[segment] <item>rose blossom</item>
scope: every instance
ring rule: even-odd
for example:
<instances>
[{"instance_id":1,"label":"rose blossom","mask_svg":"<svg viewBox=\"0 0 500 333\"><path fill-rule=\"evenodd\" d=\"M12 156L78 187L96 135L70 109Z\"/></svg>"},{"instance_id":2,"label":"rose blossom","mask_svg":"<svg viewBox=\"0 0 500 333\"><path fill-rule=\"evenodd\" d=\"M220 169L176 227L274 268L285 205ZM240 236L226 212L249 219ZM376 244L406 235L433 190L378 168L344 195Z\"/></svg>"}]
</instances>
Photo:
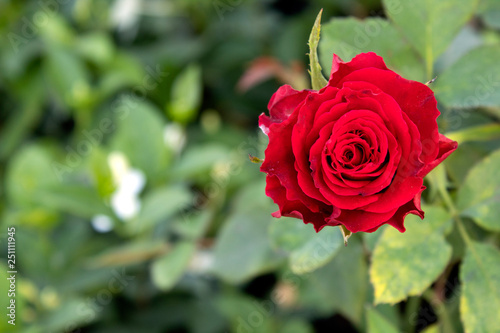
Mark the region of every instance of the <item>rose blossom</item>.
<instances>
[{"instance_id":1,"label":"rose blossom","mask_svg":"<svg viewBox=\"0 0 500 333\"><path fill-rule=\"evenodd\" d=\"M439 134L436 119L440 113L432 90L422 83L405 79L387 68L382 58L374 53L362 53L348 62L343 62L334 54L331 76L327 86L318 91L310 90L297 91L287 85L280 87L270 100L268 107L270 116L262 114L259 119L259 127L270 137L261 171L267 173L266 193L280 208L272 215L276 217L287 216L302 219L306 223L312 223L318 232L325 226L343 225L351 232L372 232L384 224L389 224L401 231L405 232L404 217L410 213L425 217L420 205L420 197L423 190L423 177L427 174L457 148L457 143Z\"/></svg>"}]
</instances>

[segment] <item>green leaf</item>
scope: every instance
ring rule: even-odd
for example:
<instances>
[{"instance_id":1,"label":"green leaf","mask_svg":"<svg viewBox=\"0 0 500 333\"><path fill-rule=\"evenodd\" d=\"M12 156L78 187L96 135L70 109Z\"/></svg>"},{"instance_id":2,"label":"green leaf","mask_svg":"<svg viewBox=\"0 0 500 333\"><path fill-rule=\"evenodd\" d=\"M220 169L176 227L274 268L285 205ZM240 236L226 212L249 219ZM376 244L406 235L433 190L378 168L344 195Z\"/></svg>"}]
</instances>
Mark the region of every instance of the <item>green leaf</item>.
<instances>
[{"instance_id":1,"label":"green leaf","mask_svg":"<svg viewBox=\"0 0 500 333\"><path fill-rule=\"evenodd\" d=\"M40 332L56 332L67 331L69 326L71 328L76 328L82 325L86 325L91 323L99 318L99 312L88 302L88 298L81 298L74 297L63 299L60 306L49 313L44 314L43 319L39 322Z\"/></svg>"},{"instance_id":2,"label":"green leaf","mask_svg":"<svg viewBox=\"0 0 500 333\"><path fill-rule=\"evenodd\" d=\"M17 99L23 102L18 109L13 110L3 125L0 134L0 159L4 159L14 151L36 125L43 113L43 102L45 92L43 80L40 74L40 70L37 70L23 80L19 80L20 91Z\"/></svg>"},{"instance_id":3,"label":"green leaf","mask_svg":"<svg viewBox=\"0 0 500 333\"><path fill-rule=\"evenodd\" d=\"M489 152L484 142L466 142L459 145L457 150L445 160L444 164L449 175L454 183L461 186L464 182L467 175L471 168L479 161L488 156Z\"/></svg>"},{"instance_id":4,"label":"green leaf","mask_svg":"<svg viewBox=\"0 0 500 333\"><path fill-rule=\"evenodd\" d=\"M185 209L192 201L192 196L190 191L184 186L171 186L153 190L147 193L142 202L142 206L138 216L128 223L127 224L131 231L137 232L147 230L159 223L166 222L171 217Z\"/></svg>"},{"instance_id":5,"label":"green leaf","mask_svg":"<svg viewBox=\"0 0 500 333\"><path fill-rule=\"evenodd\" d=\"M185 69L175 80L172 87L171 98L170 102L167 105L167 115L174 121L184 124L191 122L196 116L201 105L202 91L202 72L200 66L192 64Z\"/></svg>"},{"instance_id":6,"label":"green leaf","mask_svg":"<svg viewBox=\"0 0 500 333\"><path fill-rule=\"evenodd\" d=\"M92 61L100 66L105 66L110 63L113 59L115 51L112 39L111 40L110 36L102 32L95 32L84 35L80 35L76 42L75 48L79 54L83 57Z\"/></svg>"},{"instance_id":7,"label":"green leaf","mask_svg":"<svg viewBox=\"0 0 500 333\"><path fill-rule=\"evenodd\" d=\"M328 84L327 80L323 77L321 66L318 59L317 50L320 39L321 21L322 9L317 16L310 35L308 43L309 47L309 52L310 70L312 89L316 90L320 90Z\"/></svg>"},{"instance_id":8,"label":"green leaf","mask_svg":"<svg viewBox=\"0 0 500 333\"><path fill-rule=\"evenodd\" d=\"M279 333L312 333L313 329L309 323L303 320L295 319L290 319L292 320L287 320L285 323L278 332Z\"/></svg>"},{"instance_id":9,"label":"green leaf","mask_svg":"<svg viewBox=\"0 0 500 333\"><path fill-rule=\"evenodd\" d=\"M500 68L496 60L500 52L500 46L487 46L476 48L468 53L447 69L440 75L432 87L439 101L450 107L465 107L496 106L500 105Z\"/></svg>"},{"instance_id":10,"label":"green leaf","mask_svg":"<svg viewBox=\"0 0 500 333\"><path fill-rule=\"evenodd\" d=\"M378 313L375 309L371 307L367 309L367 333L397 333L398 329L389 321L385 317Z\"/></svg>"},{"instance_id":11,"label":"green leaf","mask_svg":"<svg viewBox=\"0 0 500 333\"><path fill-rule=\"evenodd\" d=\"M273 333L277 331L273 324L274 314L276 310L276 305L270 300L259 300L253 299L247 296L240 295L233 293L223 293L217 297L216 302L218 310L230 321L231 332Z\"/></svg>"},{"instance_id":12,"label":"green leaf","mask_svg":"<svg viewBox=\"0 0 500 333\"><path fill-rule=\"evenodd\" d=\"M479 15L483 20L485 24L495 29L500 29L500 3L496 0L481 0L478 10Z\"/></svg>"},{"instance_id":13,"label":"green leaf","mask_svg":"<svg viewBox=\"0 0 500 333\"><path fill-rule=\"evenodd\" d=\"M433 324L433 325L428 326L422 331L420 332L425 333L437 333L441 332L439 330L439 326L437 324Z\"/></svg>"},{"instance_id":14,"label":"green leaf","mask_svg":"<svg viewBox=\"0 0 500 333\"><path fill-rule=\"evenodd\" d=\"M215 259L213 267L214 273L226 280L233 283L243 282L260 273L270 270L283 261L283 257L272 248L268 235L268 228L272 218L270 214L273 210L271 201L263 195L265 186L262 182L255 185L246 187L236 200L234 212L230 214L218 235L215 247ZM245 200L249 197L257 199L262 198L267 200Z\"/></svg>"},{"instance_id":15,"label":"green leaf","mask_svg":"<svg viewBox=\"0 0 500 333\"><path fill-rule=\"evenodd\" d=\"M303 223L302 221L292 218L283 217L281 218L272 220L269 227L269 235L271 242L274 247L288 252L292 252L297 249L303 246L316 234L312 225Z\"/></svg>"},{"instance_id":16,"label":"green leaf","mask_svg":"<svg viewBox=\"0 0 500 333\"><path fill-rule=\"evenodd\" d=\"M440 275L447 265L452 253L452 249L446 242L444 238L445 225L450 219L450 215L440 208L424 207L426 217L422 222L419 217L412 215L406 217L405 224L407 229L405 233L401 233L393 228L387 228L377 243L373 255L370 270L370 279L374 287L375 303L396 303L410 296L419 295L429 287L436 278Z\"/></svg>"},{"instance_id":17,"label":"green leaf","mask_svg":"<svg viewBox=\"0 0 500 333\"><path fill-rule=\"evenodd\" d=\"M6 272L10 270L7 265L7 260L0 262L0 290L4 295L0 300L0 305L2 309L6 309L3 320L0 323L0 330L3 332L21 332L23 327L23 322L19 318L19 314L25 312L25 303L26 301L24 295L18 290L23 290L22 285L23 287L22 281L18 275L16 275L16 286L17 288L15 297L8 297L10 287L12 280L9 280L10 274ZM14 318L9 317L9 311L8 307L11 306L11 299L15 301L14 306L15 306L16 316L15 321L16 325L14 326L7 322ZM18 330L12 330L13 327L18 328ZM5 232L7 232L7 228L4 228ZM2 243L6 243L3 238Z\"/></svg>"},{"instance_id":18,"label":"green leaf","mask_svg":"<svg viewBox=\"0 0 500 333\"><path fill-rule=\"evenodd\" d=\"M362 233L363 240L366 247L368 251L373 252L378 241L383 233L383 230L385 230L385 228L389 228L389 226L381 226L381 227L382 228L378 229L378 232L368 233Z\"/></svg>"},{"instance_id":19,"label":"green leaf","mask_svg":"<svg viewBox=\"0 0 500 333\"><path fill-rule=\"evenodd\" d=\"M386 20L378 18L370 18L362 21L352 18L336 18L323 25L323 33L320 45L320 50L321 62L324 68L329 72L331 71L333 53L337 54L343 61L349 61L355 56L360 53L372 51L383 57L388 67L396 71L406 78L420 81L424 81L424 68L417 55L398 30Z\"/></svg>"},{"instance_id":20,"label":"green leaf","mask_svg":"<svg viewBox=\"0 0 500 333\"><path fill-rule=\"evenodd\" d=\"M189 263L189 262L196 248L196 244L192 242L182 242L174 247L173 249L162 257L155 260L151 267L152 280L159 289L166 291L174 287L182 276Z\"/></svg>"},{"instance_id":21,"label":"green leaf","mask_svg":"<svg viewBox=\"0 0 500 333\"><path fill-rule=\"evenodd\" d=\"M64 185L58 184L47 189L37 200L46 207L85 218L90 218L98 214L113 215L111 210L98 195L94 188L77 185Z\"/></svg>"},{"instance_id":22,"label":"green leaf","mask_svg":"<svg viewBox=\"0 0 500 333\"><path fill-rule=\"evenodd\" d=\"M48 48L48 53L46 58L45 69L51 88L55 90L60 101L69 107L83 107L87 106L92 97L90 83L89 74L80 58L71 50L67 48L58 47Z\"/></svg>"},{"instance_id":23,"label":"green leaf","mask_svg":"<svg viewBox=\"0 0 500 333\"><path fill-rule=\"evenodd\" d=\"M173 229L176 233L185 238L194 240L199 238L203 236L209 224L213 218L213 211L206 210L196 211L192 210L186 213L181 214L180 218L174 222Z\"/></svg>"},{"instance_id":24,"label":"green leaf","mask_svg":"<svg viewBox=\"0 0 500 333\"><path fill-rule=\"evenodd\" d=\"M469 172L464 183L459 190L457 196L457 207L461 212L462 215L473 218L477 224L486 229L494 231L500 231L500 222L498 218L500 214L500 167L500 150L497 150L474 166Z\"/></svg>"},{"instance_id":25,"label":"green leaf","mask_svg":"<svg viewBox=\"0 0 500 333\"><path fill-rule=\"evenodd\" d=\"M90 170L94 185L100 197L108 201L112 193L116 190L116 186L114 183L112 173L107 159L108 157L107 153L99 146L94 146L88 162L88 167Z\"/></svg>"},{"instance_id":26,"label":"green leaf","mask_svg":"<svg viewBox=\"0 0 500 333\"><path fill-rule=\"evenodd\" d=\"M384 0L383 2L388 16L400 29L414 47L417 52L425 59L427 79L431 79L433 66L436 59L445 51L460 29L473 15L480 0L467 1L457 0L443 0L431 1L425 0L403 1L398 1Z\"/></svg>"},{"instance_id":27,"label":"green leaf","mask_svg":"<svg viewBox=\"0 0 500 333\"><path fill-rule=\"evenodd\" d=\"M168 245L162 241L139 241L141 242L129 243L121 246L113 247L95 257L90 259L89 264L92 267L107 267L129 265L143 262L162 254L168 250Z\"/></svg>"},{"instance_id":28,"label":"green leaf","mask_svg":"<svg viewBox=\"0 0 500 333\"><path fill-rule=\"evenodd\" d=\"M500 332L500 318L498 315L498 309L500 309L500 251L490 244L484 244L472 242L467 246L466 255L461 267L460 274L460 279L463 284L460 305L461 316L464 326L466 332Z\"/></svg>"},{"instance_id":29,"label":"green leaf","mask_svg":"<svg viewBox=\"0 0 500 333\"><path fill-rule=\"evenodd\" d=\"M197 176L203 175L207 175L216 162L227 163L230 158L230 153L227 148L218 144L210 143L190 147L186 149L180 160L173 168L172 173L172 177L176 179L180 178L183 179L191 179L191 180Z\"/></svg>"},{"instance_id":30,"label":"green leaf","mask_svg":"<svg viewBox=\"0 0 500 333\"><path fill-rule=\"evenodd\" d=\"M311 280L314 287L320 295L319 300L336 310L357 325L357 327L362 327L363 313L368 291L368 269L362 245L358 237L353 237L347 247L341 247L337 254L331 262L311 273Z\"/></svg>"},{"instance_id":31,"label":"green leaf","mask_svg":"<svg viewBox=\"0 0 500 333\"><path fill-rule=\"evenodd\" d=\"M316 233L312 225L306 224L299 220L291 218L281 218L272 222L269 229L269 234L271 241L275 247L282 249L289 253L289 262L291 270L296 274L303 274L313 271L329 262L335 256L343 242L343 238L341 232L337 228L327 227Z\"/></svg>"},{"instance_id":32,"label":"green leaf","mask_svg":"<svg viewBox=\"0 0 500 333\"><path fill-rule=\"evenodd\" d=\"M40 196L50 187L60 183L51 165L52 161L50 152L41 146L37 145L29 145L20 150L13 158L10 162L7 170L6 181L6 189L7 195L11 202L17 206L30 208L35 203L39 202Z\"/></svg>"},{"instance_id":33,"label":"green leaf","mask_svg":"<svg viewBox=\"0 0 500 333\"><path fill-rule=\"evenodd\" d=\"M344 243L341 233L337 228L327 227L318 232L320 233L313 233L306 243L293 251L292 252L289 258L290 269L297 274L303 274L313 271L329 262L333 258Z\"/></svg>"},{"instance_id":34,"label":"green leaf","mask_svg":"<svg viewBox=\"0 0 500 333\"><path fill-rule=\"evenodd\" d=\"M158 182L166 176L166 168L170 160L171 153L166 146L163 139L163 133L166 123L161 114L153 105L135 98L131 98L123 97L114 111L118 118L118 127L111 141L111 148L124 153L129 160L132 166L140 169L145 172L148 182Z\"/></svg>"},{"instance_id":35,"label":"green leaf","mask_svg":"<svg viewBox=\"0 0 500 333\"><path fill-rule=\"evenodd\" d=\"M449 139L456 141L460 144L465 142L476 141L488 141L498 139L500 138L500 124L491 123L491 124L469 127L465 128L458 131L445 133Z\"/></svg>"}]
</instances>

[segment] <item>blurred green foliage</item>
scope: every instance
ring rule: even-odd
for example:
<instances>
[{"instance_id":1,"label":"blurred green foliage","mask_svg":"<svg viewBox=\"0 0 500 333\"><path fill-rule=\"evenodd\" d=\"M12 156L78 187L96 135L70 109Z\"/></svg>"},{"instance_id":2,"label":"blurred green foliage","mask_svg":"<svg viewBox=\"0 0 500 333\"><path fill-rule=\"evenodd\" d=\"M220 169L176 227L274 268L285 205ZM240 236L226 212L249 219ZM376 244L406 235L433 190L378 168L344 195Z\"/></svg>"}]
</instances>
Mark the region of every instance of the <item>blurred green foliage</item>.
<instances>
[{"instance_id":1,"label":"blurred green foliage","mask_svg":"<svg viewBox=\"0 0 500 333\"><path fill-rule=\"evenodd\" d=\"M500 174L500 64L500 8L496 0L383 1L373 0L340 1L226 0L52 0L30 1L0 0L0 191L1 245L0 284L2 316L0 332L275 332L282 333L335 332L499 332L500 284L499 220ZM308 63L306 42L319 9L324 8L319 54L324 74L329 73L333 51L346 61L361 52L374 51L383 56L389 66L407 78L425 82L438 75L433 85L442 115L439 119L441 131L459 142L459 149L426 179L426 219L408 217L405 235L386 227L372 234L353 235L345 248L338 228L327 228L316 235L312 227L286 217L276 221L269 214L277 208L264 194L264 176L247 156L263 157L267 139L257 128L257 118L280 83L304 85ZM7 253L8 227L15 227L16 259L16 326L9 325L6 318L9 286ZM236 89L244 76L251 79L244 89Z\"/></svg>"}]
</instances>

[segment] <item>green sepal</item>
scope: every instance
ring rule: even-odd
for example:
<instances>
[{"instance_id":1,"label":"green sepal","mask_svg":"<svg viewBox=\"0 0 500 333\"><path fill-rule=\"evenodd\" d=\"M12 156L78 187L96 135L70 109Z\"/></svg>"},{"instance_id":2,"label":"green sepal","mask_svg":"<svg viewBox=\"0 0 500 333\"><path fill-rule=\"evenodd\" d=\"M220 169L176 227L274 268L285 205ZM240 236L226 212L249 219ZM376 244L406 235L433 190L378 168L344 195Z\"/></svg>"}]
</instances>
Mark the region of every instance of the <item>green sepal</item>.
<instances>
[{"instance_id":1,"label":"green sepal","mask_svg":"<svg viewBox=\"0 0 500 333\"><path fill-rule=\"evenodd\" d=\"M320 34L322 9L321 9L316 19L310 35L308 43L309 47L310 70L309 71L311 78L312 89L319 90L326 86L328 82L325 78L322 73L322 69L319 63L317 51L318 46L320 38Z\"/></svg>"}]
</instances>

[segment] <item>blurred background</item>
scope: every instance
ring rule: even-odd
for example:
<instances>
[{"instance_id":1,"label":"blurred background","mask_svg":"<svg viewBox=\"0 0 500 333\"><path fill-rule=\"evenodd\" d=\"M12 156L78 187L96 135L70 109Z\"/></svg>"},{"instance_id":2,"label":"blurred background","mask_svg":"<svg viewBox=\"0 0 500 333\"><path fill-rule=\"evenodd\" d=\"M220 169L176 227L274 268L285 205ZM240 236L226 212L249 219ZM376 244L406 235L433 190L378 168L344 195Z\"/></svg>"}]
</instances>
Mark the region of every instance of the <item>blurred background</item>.
<instances>
[{"instance_id":1,"label":"blurred background","mask_svg":"<svg viewBox=\"0 0 500 333\"><path fill-rule=\"evenodd\" d=\"M2 312L1 332L191 332L196 333L241 332L307 333L312 332L365 332L372 307L373 291L367 279L368 256L378 236L354 237L342 255L331 259L315 253L321 262L300 275L287 264L291 252L299 262L310 254L293 252L293 245L315 235L312 226L303 226L297 221L277 226L269 214L277 208L264 194L264 176L247 155L262 157L268 139L258 130L257 117L264 111L273 92L285 82L300 90L309 87L307 40L316 15L322 7L324 23L335 17L386 17L380 0L42 0L38 1L0 0L0 129L1 303L5 310L7 226L16 227L16 330L7 323ZM473 19L465 23L453 45L435 62L435 73L450 66L459 56L483 44L498 44L499 12L478 11ZM408 55L393 62L405 76L424 82L431 79L413 50ZM499 145L466 146L467 152L457 157L465 166L453 172L454 181L460 182L471 164L470 153L480 158ZM421 330L438 319L429 306L422 305L408 331ZM375 312L397 323L407 307L404 301L394 306L378 305ZM320 51L323 64L334 50L348 61L354 52L331 39ZM452 130L489 121L496 111L461 118ZM358 49L382 47L378 45L358 45ZM338 237L336 229L326 237ZM451 123L441 120L444 130Z\"/></svg>"}]
</instances>

